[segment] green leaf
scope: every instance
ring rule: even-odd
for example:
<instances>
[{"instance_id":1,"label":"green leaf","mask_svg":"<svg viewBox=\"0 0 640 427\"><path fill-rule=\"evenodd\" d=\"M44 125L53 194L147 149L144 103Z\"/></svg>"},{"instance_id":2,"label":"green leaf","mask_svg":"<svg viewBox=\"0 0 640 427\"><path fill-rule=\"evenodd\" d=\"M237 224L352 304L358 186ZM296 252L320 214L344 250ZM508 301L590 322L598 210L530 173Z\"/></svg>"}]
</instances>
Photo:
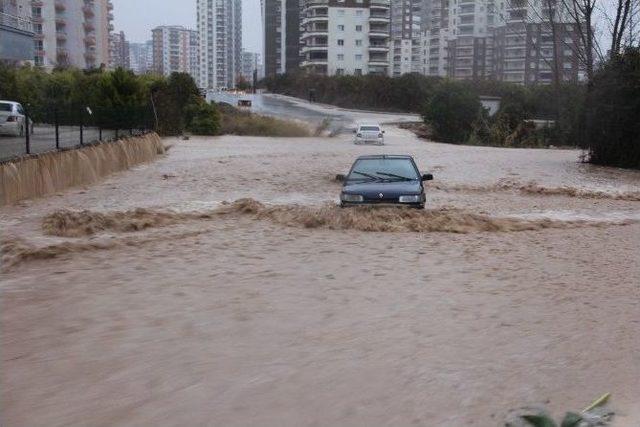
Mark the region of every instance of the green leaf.
<instances>
[{"instance_id":1,"label":"green leaf","mask_svg":"<svg viewBox=\"0 0 640 427\"><path fill-rule=\"evenodd\" d=\"M557 425L552 419L547 416L541 415L524 415L520 417L535 427L557 427Z\"/></svg>"},{"instance_id":2,"label":"green leaf","mask_svg":"<svg viewBox=\"0 0 640 427\"><path fill-rule=\"evenodd\" d=\"M568 412L565 416L561 424L561 427L577 427L583 419L581 415L576 413Z\"/></svg>"}]
</instances>

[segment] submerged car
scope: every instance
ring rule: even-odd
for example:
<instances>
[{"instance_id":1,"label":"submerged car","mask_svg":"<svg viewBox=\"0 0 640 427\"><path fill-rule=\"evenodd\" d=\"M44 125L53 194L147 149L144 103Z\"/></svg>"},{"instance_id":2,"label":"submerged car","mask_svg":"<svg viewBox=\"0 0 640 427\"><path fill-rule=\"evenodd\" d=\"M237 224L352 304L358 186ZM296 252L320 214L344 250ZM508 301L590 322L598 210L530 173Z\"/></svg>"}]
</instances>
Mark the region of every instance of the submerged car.
<instances>
[{"instance_id":1,"label":"submerged car","mask_svg":"<svg viewBox=\"0 0 640 427\"><path fill-rule=\"evenodd\" d=\"M354 142L357 144L372 143L380 145L384 145L384 136L385 132L380 125L376 124L360 124L354 132L356 134Z\"/></svg>"},{"instance_id":2,"label":"submerged car","mask_svg":"<svg viewBox=\"0 0 640 427\"><path fill-rule=\"evenodd\" d=\"M412 157L407 155L370 155L357 158L347 176L339 176L343 182L343 186L340 198L341 207L364 205L389 205L406 206L418 208L424 208L426 199L423 182L434 179L432 174L421 175Z\"/></svg>"}]
</instances>

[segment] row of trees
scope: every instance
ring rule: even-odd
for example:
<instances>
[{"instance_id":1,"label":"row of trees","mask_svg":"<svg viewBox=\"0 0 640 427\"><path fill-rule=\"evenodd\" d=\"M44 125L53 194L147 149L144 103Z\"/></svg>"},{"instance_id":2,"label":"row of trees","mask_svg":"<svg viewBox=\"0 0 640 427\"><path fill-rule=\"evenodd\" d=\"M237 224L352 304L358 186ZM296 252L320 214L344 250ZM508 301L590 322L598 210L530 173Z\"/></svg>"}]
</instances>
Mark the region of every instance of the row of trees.
<instances>
[{"instance_id":1,"label":"row of trees","mask_svg":"<svg viewBox=\"0 0 640 427\"><path fill-rule=\"evenodd\" d=\"M34 121L48 123L58 122L62 124L77 125L81 123L109 128L123 129L144 127L154 129L164 135L177 135L188 129L194 133L213 134L219 129L219 116L214 106L208 105L200 95L196 84L189 74L176 73L167 78L149 75L137 76L130 71L119 69L112 71L82 71L75 69L54 70L50 73L29 66L18 68L0 65L0 99L14 100L23 104Z\"/></svg>"}]
</instances>

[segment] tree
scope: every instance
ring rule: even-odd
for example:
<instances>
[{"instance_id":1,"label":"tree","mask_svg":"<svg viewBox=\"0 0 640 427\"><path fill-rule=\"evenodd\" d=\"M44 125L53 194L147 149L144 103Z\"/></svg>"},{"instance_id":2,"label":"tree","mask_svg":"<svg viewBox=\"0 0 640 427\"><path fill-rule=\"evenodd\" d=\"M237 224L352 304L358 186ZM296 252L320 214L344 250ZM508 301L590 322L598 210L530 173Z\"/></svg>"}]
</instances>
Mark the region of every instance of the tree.
<instances>
[{"instance_id":1,"label":"tree","mask_svg":"<svg viewBox=\"0 0 640 427\"><path fill-rule=\"evenodd\" d=\"M594 77L592 93L593 99L590 131L587 135L591 162L598 164L640 169L640 120L640 84L640 48L628 48L625 53L612 58Z\"/></svg>"},{"instance_id":2,"label":"tree","mask_svg":"<svg viewBox=\"0 0 640 427\"><path fill-rule=\"evenodd\" d=\"M437 86L432 96L425 107L423 114L424 122L432 126L434 132L434 136L441 141L455 143L462 143L466 141L473 131L473 123L483 111L482 106L477 95L464 86L457 83L447 81Z\"/></svg>"}]
</instances>

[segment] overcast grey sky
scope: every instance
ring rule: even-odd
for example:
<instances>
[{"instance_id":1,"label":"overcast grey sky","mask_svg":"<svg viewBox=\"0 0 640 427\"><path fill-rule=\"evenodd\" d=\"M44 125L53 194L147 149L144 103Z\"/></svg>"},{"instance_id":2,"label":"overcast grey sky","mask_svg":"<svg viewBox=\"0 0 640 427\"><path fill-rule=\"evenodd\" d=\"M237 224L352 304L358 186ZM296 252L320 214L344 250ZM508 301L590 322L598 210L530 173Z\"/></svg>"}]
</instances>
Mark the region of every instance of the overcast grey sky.
<instances>
[{"instance_id":1,"label":"overcast grey sky","mask_svg":"<svg viewBox=\"0 0 640 427\"><path fill-rule=\"evenodd\" d=\"M159 25L181 25L196 29L196 0L113 0L115 17L114 24L116 30L125 32L128 40L135 42L143 42L151 38L151 29ZM243 47L248 51L260 53L262 49L262 39L260 5L260 0L242 0L243 10Z\"/></svg>"}]
</instances>

